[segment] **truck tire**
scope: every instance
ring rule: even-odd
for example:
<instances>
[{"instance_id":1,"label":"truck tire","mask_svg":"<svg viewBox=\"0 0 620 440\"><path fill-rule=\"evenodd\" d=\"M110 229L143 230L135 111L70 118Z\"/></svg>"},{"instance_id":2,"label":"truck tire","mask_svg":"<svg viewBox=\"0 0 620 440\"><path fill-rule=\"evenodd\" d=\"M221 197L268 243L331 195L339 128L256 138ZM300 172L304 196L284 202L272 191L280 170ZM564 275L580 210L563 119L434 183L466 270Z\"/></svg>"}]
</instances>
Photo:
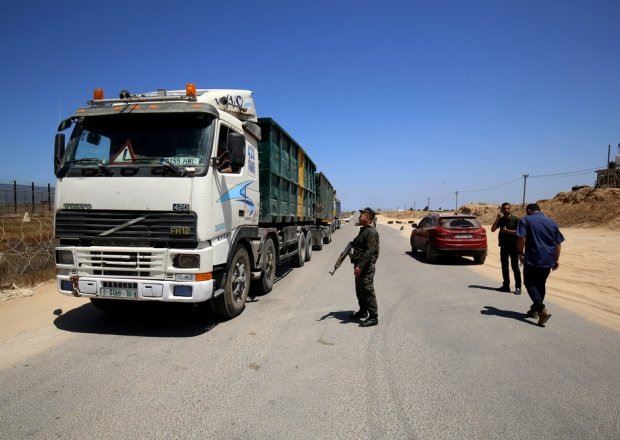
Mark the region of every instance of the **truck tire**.
<instances>
[{"instance_id":1,"label":"truck tire","mask_svg":"<svg viewBox=\"0 0 620 440\"><path fill-rule=\"evenodd\" d=\"M230 264L224 288L224 293L218 297L211 300L212 309L218 315L225 318L232 318L238 315L243 311L249 291L251 274L250 267L250 260L246 250L243 246L239 246L236 250Z\"/></svg>"},{"instance_id":2,"label":"truck tire","mask_svg":"<svg viewBox=\"0 0 620 440\"><path fill-rule=\"evenodd\" d=\"M312 235L311 231L307 231L305 235L306 235L306 250L305 261L310 261L312 257L313 246L312 243Z\"/></svg>"},{"instance_id":3,"label":"truck tire","mask_svg":"<svg viewBox=\"0 0 620 440\"><path fill-rule=\"evenodd\" d=\"M292 259L292 265L295 267L303 267L305 263L306 253L306 239L305 235L302 230L299 235L298 244L297 246L298 252Z\"/></svg>"},{"instance_id":4,"label":"truck tire","mask_svg":"<svg viewBox=\"0 0 620 440\"><path fill-rule=\"evenodd\" d=\"M313 245L314 250L318 250L319 251L323 249L323 242L324 238L323 237L322 232L320 229L315 232L320 235L319 240L317 240L317 243L314 247Z\"/></svg>"},{"instance_id":5,"label":"truck tire","mask_svg":"<svg viewBox=\"0 0 620 440\"><path fill-rule=\"evenodd\" d=\"M273 240L270 238L266 240L264 247L264 270L260 279L255 281L254 283L257 293L262 294L267 294L272 290L275 279L277 264L277 257Z\"/></svg>"}]
</instances>

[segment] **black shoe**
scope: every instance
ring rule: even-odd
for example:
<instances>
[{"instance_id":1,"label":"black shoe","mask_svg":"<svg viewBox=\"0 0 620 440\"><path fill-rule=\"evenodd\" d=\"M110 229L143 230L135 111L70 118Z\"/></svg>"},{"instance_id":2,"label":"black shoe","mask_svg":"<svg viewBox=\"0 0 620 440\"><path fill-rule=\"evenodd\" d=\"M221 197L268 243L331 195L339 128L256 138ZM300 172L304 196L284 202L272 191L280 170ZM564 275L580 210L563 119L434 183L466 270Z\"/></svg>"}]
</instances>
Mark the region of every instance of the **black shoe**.
<instances>
[{"instance_id":1,"label":"black shoe","mask_svg":"<svg viewBox=\"0 0 620 440\"><path fill-rule=\"evenodd\" d=\"M537 319L539 318L539 312L534 310L535 309L530 308L526 314L526 316L530 318Z\"/></svg>"},{"instance_id":2,"label":"black shoe","mask_svg":"<svg viewBox=\"0 0 620 440\"><path fill-rule=\"evenodd\" d=\"M368 313L369 312L360 310L350 315L350 318L353 319L365 319L368 315Z\"/></svg>"},{"instance_id":3,"label":"black shoe","mask_svg":"<svg viewBox=\"0 0 620 440\"><path fill-rule=\"evenodd\" d=\"M374 326L378 325L378 318L376 317L369 317L369 318L361 322L360 325L362 327L367 327Z\"/></svg>"},{"instance_id":4,"label":"black shoe","mask_svg":"<svg viewBox=\"0 0 620 440\"><path fill-rule=\"evenodd\" d=\"M516 287L514 293L516 295L520 295L521 293L521 289L520 287Z\"/></svg>"},{"instance_id":5,"label":"black shoe","mask_svg":"<svg viewBox=\"0 0 620 440\"><path fill-rule=\"evenodd\" d=\"M498 288L497 288L494 290L501 292L510 292L510 287L508 286L503 286Z\"/></svg>"}]
</instances>

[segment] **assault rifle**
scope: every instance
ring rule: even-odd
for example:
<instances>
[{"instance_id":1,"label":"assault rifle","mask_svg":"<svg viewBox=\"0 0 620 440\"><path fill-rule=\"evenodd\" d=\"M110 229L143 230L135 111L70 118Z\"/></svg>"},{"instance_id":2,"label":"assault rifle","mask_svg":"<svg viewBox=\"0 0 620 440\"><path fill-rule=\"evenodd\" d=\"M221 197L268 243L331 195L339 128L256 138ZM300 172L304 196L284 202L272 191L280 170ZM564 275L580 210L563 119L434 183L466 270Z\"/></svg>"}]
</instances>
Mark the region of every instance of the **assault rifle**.
<instances>
[{"instance_id":1,"label":"assault rifle","mask_svg":"<svg viewBox=\"0 0 620 440\"><path fill-rule=\"evenodd\" d=\"M333 271L328 272L332 275L332 277L335 272L341 265L345 258L352 253L353 249L353 242L349 242L343 251L338 258L334 266L334 267Z\"/></svg>"}]
</instances>

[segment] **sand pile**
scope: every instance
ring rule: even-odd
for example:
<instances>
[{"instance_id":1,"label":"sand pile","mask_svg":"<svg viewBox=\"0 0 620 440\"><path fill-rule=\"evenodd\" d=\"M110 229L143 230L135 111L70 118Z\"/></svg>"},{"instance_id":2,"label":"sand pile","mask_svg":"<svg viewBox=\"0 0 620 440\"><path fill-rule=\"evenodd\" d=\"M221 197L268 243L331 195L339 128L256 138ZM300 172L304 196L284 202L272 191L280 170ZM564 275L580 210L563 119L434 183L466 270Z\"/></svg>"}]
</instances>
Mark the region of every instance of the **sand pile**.
<instances>
[{"instance_id":1,"label":"sand pile","mask_svg":"<svg viewBox=\"0 0 620 440\"><path fill-rule=\"evenodd\" d=\"M575 191L558 193L553 199L541 200L537 201L544 213L556 221L560 226L585 228L600 227L615 229L620 229L620 188L583 188ZM489 204L467 204L459 208L461 212L468 210L479 218L483 224L492 224L499 210L499 205ZM519 203L513 203L513 213L520 217L526 214Z\"/></svg>"}]
</instances>

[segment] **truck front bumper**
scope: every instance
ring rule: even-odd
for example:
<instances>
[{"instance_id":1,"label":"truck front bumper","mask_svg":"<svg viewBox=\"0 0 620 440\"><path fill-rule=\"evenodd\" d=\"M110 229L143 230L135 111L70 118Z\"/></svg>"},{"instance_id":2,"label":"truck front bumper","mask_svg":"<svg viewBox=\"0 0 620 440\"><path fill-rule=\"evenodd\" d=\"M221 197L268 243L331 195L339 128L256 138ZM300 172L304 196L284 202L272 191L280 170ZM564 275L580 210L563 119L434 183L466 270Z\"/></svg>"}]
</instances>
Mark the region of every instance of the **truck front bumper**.
<instances>
[{"instance_id":1,"label":"truck front bumper","mask_svg":"<svg viewBox=\"0 0 620 440\"><path fill-rule=\"evenodd\" d=\"M180 302L194 303L207 301L213 297L214 287L213 280L194 282L161 281L126 279L121 278L113 279L106 278L105 280L94 278L57 275L57 286L60 293L66 295L109 299L147 301Z\"/></svg>"}]
</instances>

